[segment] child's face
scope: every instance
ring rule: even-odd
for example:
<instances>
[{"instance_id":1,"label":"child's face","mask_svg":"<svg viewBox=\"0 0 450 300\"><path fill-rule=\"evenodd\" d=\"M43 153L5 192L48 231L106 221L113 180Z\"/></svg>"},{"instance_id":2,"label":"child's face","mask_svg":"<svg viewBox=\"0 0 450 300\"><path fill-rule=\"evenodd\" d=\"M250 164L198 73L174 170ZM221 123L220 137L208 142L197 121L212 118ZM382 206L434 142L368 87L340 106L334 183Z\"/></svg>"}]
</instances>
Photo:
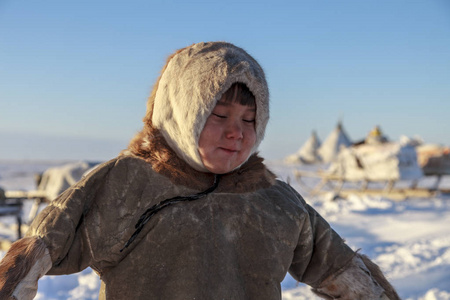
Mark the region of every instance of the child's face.
<instances>
[{"instance_id":1,"label":"child's face","mask_svg":"<svg viewBox=\"0 0 450 300\"><path fill-rule=\"evenodd\" d=\"M224 174L231 171L246 161L256 141L255 123L256 107L245 106L238 103L218 101L212 113L208 118L199 139L199 152L203 163L208 170L216 174Z\"/></svg>"}]
</instances>

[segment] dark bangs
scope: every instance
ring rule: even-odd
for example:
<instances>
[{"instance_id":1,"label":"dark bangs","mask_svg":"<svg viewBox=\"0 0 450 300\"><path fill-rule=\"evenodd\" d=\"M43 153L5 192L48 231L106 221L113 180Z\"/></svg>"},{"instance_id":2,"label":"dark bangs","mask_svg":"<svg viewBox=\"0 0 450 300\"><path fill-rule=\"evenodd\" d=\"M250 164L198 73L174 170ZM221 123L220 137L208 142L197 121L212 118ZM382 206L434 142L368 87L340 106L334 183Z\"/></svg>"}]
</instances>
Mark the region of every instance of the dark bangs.
<instances>
[{"instance_id":1,"label":"dark bangs","mask_svg":"<svg viewBox=\"0 0 450 300\"><path fill-rule=\"evenodd\" d=\"M253 94L245 84L240 82L235 82L237 83L232 84L230 88L222 95L221 101L238 103L242 105L252 107L256 107L256 105L255 98Z\"/></svg>"}]
</instances>

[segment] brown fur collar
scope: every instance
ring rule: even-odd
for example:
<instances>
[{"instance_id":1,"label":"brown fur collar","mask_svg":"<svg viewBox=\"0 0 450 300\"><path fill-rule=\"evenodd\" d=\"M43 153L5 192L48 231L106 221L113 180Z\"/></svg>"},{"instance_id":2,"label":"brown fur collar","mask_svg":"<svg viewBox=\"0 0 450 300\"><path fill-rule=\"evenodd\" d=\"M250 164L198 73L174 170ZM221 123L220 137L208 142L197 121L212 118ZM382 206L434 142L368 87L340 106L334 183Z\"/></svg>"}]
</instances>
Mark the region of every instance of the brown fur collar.
<instances>
[{"instance_id":1,"label":"brown fur collar","mask_svg":"<svg viewBox=\"0 0 450 300\"><path fill-rule=\"evenodd\" d=\"M127 150L123 151L121 155L131 155L142 159L151 164L153 169L158 173L167 177L174 183L178 185L183 185L194 189L203 190L209 187L214 182L214 175L210 173L205 173L197 171L192 168L185 162L176 155L174 151L170 148L158 130L150 126L145 126L145 128L132 139ZM266 188L274 184L275 180L275 175L270 171L266 167L263 163L263 159L255 154L250 157L249 160L238 169L228 174L222 175L217 191L236 193L249 192L262 188Z\"/></svg>"},{"instance_id":2,"label":"brown fur collar","mask_svg":"<svg viewBox=\"0 0 450 300\"><path fill-rule=\"evenodd\" d=\"M11 247L0 264L0 299L10 299L11 296L19 282L28 274L35 263L45 255L46 246L40 238L36 237L26 237L13 243Z\"/></svg>"}]
</instances>

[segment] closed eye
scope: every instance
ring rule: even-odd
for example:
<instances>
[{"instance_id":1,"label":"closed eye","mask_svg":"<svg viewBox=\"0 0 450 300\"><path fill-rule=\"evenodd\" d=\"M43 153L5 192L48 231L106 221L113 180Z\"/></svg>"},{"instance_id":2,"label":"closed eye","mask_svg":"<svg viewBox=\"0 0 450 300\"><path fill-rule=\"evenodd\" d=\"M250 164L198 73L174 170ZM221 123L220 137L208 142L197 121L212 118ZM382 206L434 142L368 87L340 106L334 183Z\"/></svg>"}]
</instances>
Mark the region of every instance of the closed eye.
<instances>
[{"instance_id":1,"label":"closed eye","mask_svg":"<svg viewBox=\"0 0 450 300\"><path fill-rule=\"evenodd\" d=\"M221 115L214 113L211 114L217 117L223 119L227 117L222 115Z\"/></svg>"},{"instance_id":2,"label":"closed eye","mask_svg":"<svg viewBox=\"0 0 450 300\"><path fill-rule=\"evenodd\" d=\"M243 119L244 122L249 123L254 123L255 121L255 119L249 120Z\"/></svg>"}]
</instances>

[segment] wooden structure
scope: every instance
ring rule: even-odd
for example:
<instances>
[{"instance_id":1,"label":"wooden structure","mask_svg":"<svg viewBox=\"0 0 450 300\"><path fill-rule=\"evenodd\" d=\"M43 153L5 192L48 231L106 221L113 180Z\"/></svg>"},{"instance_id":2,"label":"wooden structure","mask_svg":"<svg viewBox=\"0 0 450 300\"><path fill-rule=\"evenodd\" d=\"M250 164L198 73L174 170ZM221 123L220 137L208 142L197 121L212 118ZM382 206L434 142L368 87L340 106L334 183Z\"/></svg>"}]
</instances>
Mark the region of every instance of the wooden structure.
<instances>
[{"instance_id":1,"label":"wooden structure","mask_svg":"<svg viewBox=\"0 0 450 300\"><path fill-rule=\"evenodd\" d=\"M91 162L75 162L47 169L44 173L36 177L36 183L37 189L29 191L11 190L5 190L0 189L0 217L13 216L16 218L18 230L17 234L19 239L22 236L21 229L23 214L22 209L24 201L34 201L27 219L29 223L35 218L39 210L40 205L50 202L70 186L74 184L82 178L83 174L87 172L96 165L99 163Z\"/></svg>"},{"instance_id":2,"label":"wooden structure","mask_svg":"<svg viewBox=\"0 0 450 300\"><path fill-rule=\"evenodd\" d=\"M22 236L21 228L23 223L22 215L22 211L23 205L24 200L32 200L34 201L29 215L28 220L33 220L36 215L38 211L39 205L48 201L47 197L43 191L31 191L27 192L23 191L4 191L0 189L0 217L4 217L11 216L16 219L17 227L17 237L19 240Z\"/></svg>"},{"instance_id":3,"label":"wooden structure","mask_svg":"<svg viewBox=\"0 0 450 300\"><path fill-rule=\"evenodd\" d=\"M413 197L427 198L435 196L439 194L450 194L450 187L441 187L440 183L444 175L428 176L435 181L427 187L419 186L417 180L412 180L401 185L396 180L381 180L377 181L369 180L350 180L331 174L326 171L320 171L316 172L295 170L294 173L296 179L303 188L308 192L311 197L323 193L328 193L330 192L334 194L334 199L339 198L345 198L352 194L361 195L376 195L381 196L395 200L402 200ZM305 178L317 178L317 183L312 187L308 186L304 181Z\"/></svg>"}]
</instances>

